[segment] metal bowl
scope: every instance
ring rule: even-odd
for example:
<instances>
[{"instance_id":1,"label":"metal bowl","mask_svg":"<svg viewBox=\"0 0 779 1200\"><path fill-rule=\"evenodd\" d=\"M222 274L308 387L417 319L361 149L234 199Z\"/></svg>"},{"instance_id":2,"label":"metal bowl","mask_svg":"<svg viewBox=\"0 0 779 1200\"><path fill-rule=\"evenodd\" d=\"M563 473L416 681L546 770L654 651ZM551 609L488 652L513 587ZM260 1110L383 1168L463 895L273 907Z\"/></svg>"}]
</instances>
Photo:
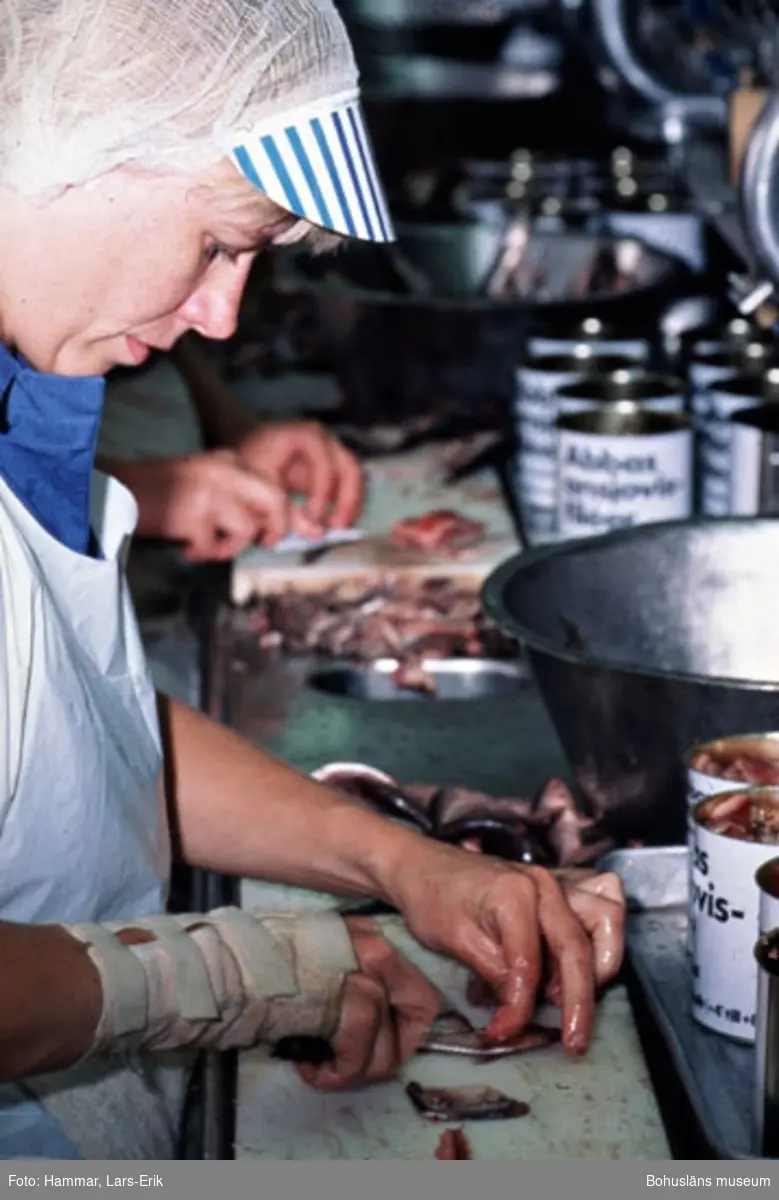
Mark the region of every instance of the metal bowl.
<instances>
[{"instance_id":1,"label":"metal bowl","mask_svg":"<svg viewBox=\"0 0 779 1200\"><path fill-rule=\"evenodd\" d=\"M551 315L555 311L567 320L576 320L579 309L589 315L606 305L618 316L633 302L677 281L681 266L678 260L633 239L576 232L533 234L524 258L520 292L509 292L497 299L486 294L487 281L505 246L509 218L500 221L466 222L458 224L413 223L397 224L397 243L389 248L352 244L337 256L312 257L304 251L291 250L279 258L278 288L322 297L323 318L336 304L340 314L350 305L356 317L369 307L465 310L492 312L500 309ZM609 255L628 279L620 288L596 284L585 293L579 289L582 275L599 254Z\"/></svg>"},{"instance_id":2,"label":"metal bowl","mask_svg":"<svg viewBox=\"0 0 779 1200\"><path fill-rule=\"evenodd\" d=\"M337 374L353 410L379 420L384 413L397 421L429 412L432 406L509 410L514 391L514 372L528 328L542 320L545 326L558 320L567 327L586 317L597 316L621 329L643 327L656 320L686 279L685 268L676 260L631 239L600 238L584 233L534 234L523 264L523 294L494 299L486 294L486 283L505 243L505 223L419 224L397 226L398 244L387 250L368 246L351 247L339 255L314 257L293 251L277 258L276 289L291 299L314 331L323 363ZM597 285L586 295L577 295L577 281L600 249L624 265L630 282L620 291ZM541 286L535 267L545 275Z\"/></svg>"},{"instance_id":3,"label":"metal bowl","mask_svg":"<svg viewBox=\"0 0 779 1200\"><path fill-rule=\"evenodd\" d=\"M692 744L726 735L779 727L779 623L776 619L779 548L779 520L727 519L717 521L647 525L526 553L501 565L484 584L483 601L487 613L526 649L530 665L585 800L616 837L666 843L685 840L684 753Z\"/></svg>"}]
</instances>

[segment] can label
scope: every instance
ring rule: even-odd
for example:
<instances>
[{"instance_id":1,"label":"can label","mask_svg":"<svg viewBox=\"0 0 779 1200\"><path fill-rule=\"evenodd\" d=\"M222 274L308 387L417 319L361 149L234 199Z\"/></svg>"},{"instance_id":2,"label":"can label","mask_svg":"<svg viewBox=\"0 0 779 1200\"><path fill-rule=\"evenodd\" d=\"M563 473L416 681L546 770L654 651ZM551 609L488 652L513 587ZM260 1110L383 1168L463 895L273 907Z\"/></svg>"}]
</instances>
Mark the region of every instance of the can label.
<instances>
[{"instance_id":1,"label":"can label","mask_svg":"<svg viewBox=\"0 0 779 1200\"><path fill-rule=\"evenodd\" d=\"M699 475L701 494L701 508L704 515L711 517L724 517L731 514L731 483L732 425L729 419L733 414L746 408L755 407L759 402L752 397L727 395L713 386L709 392L709 411L701 423L699 431L698 449Z\"/></svg>"},{"instance_id":2,"label":"can label","mask_svg":"<svg viewBox=\"0 0 779 1200\"><path fill-rule=\"evenodd\" d=\"M692 435L689 429L660 434L629 436L589 434L563 429L558 436L558 532L562 538L587 537L630 526L689 517L692 510Z\"/></svg>"},{"instance_id":3,"label":"can label","mask_svg":"<svg viewBox=\"0 0 779 1200\"><path fill-rule=\"evenodd\" d=\"M691 907L696 915L692 948L692 1012L695 1020L709 1029L746 1043L755 1042L758 970L753 953L758 934L760 895L754 876L761 864L776 856L776 847L715 835L696 822L694 838Z\"/></svg>"},{"instance_id":4,"label":"can label","mask_svg":"<svg viewBox=\"0 0 779 1200\"><path fill-rule=\"evenodd\" d=\"M559 412L558 394L561 388L579 381L584 375L579 370L552 372L536 370L530 365L517 372L516 421L519 446L518 461L518 495L528 534L536 541L553 536L556 528L556 460L557 432L555 423Z\"/></svg>"},{"instance_id":5,"label":"can label","mask_svg":"<svg viewBox=\"0 0 779 1200\"><path fill-rule=\"evenodd\" d=\"M689 900L688 923L688 950L692 954L695 932L697 906L693 901L694 890L693 885L693 865L695 850L695 834L696 828L692 818L693 811L697 805L710 796L750 788L754 784L729 781L688 767L687 774L687 840L689 859Z\"/></svg>"},{"instance_id":6,"label":"can label","mask_svg":"<svg viewBox=\"0 0 779 1200\"><path fill-rule=\"evenodd\" d=\"M691 397L691 410L694 427L699 431L710 417L712 401L710 389L712 384L721 379L732 377L736 369L733 365L725 366L692 361L688 369Z\"/></svg>"},{"instance_id":7,"label":"can label","mask_svg":"<svg viewBox=\"0 0 779 1200\"><path fill-rule=\"evenodd\" d=\"M753 516L758 514L760 509L760 499L762 460L762 439L760 430L736 423L731 430L731 476L730 480L731 492L730 514L734 516Z\"/></svg>"}]
</instances>

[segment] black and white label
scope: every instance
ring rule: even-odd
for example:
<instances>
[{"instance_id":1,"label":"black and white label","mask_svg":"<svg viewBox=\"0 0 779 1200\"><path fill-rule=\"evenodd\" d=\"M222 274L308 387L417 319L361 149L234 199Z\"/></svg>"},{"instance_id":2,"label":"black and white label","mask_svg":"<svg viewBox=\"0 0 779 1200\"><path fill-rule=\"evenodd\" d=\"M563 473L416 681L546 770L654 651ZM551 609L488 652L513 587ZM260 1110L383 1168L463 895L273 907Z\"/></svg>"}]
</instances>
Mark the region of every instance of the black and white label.
<instances>
[{"instance_id":1,"label":"black and white label","mask_svg":"<svg viewBox=\"0 0 779 1200\"><path fill-rule=\"evenodd\" d=\"M629 526L690 517L692 509L691 460L692 454L692 436L689 429L641 436L600 435L561 430L558 448L558 531L562 538L590 536Z\"/></svg>"},{"instance_id":2,"label":"black and white label","mask_svg":"<svg viewBox=\"0 0 779 1200\"><path fill-rule=\"evenodd\" d=\"M693 361L689 367L689 377L691 396L691 410L695 427L698 431L710 416L712 401L710 388L719 380L732 377L736 368L731 365L718 365Z\"/></svg>"},{"instance_id":3,"label":"black and white label","mask_svg":"<svg viewBox=\"0 0 779 1200\"><path fill-rule=\"evenodd\" d=\"M724 517L731 514L732 491L731 471L732 465L732 424L729 418L736 412L753 406L757 403L753 398L727 395L713 387L710 391L709 411L701 422L698 433L698 458L702 514L709 517Z\"/></svg>"},{"instance_id":4,"label":"black and white label","mask_svg":"<svg viewBox=\"0 0 779 1200\"><path fill-rule=\"evenodd\" d=\"M754 878L758 867L775 856L775 848L716 835L696 824L694 839L690 912L692 925L693 1013L697 1021L713 1030L747 1042L754 1042L757 993L757 967L753 952L758 933L760 896Z\"/></svg>"},{"instance_id":5,"label":"black and white label","mask_svg":"<svg viewBox=\"0 0 779 1200\"><path fill-rule=\"evenodd\" d=\"M519 445L519 497L529 533L535 538L552 533L556 520L556 461L558 436L555 422L559 412L559 389L582 379L581 371L548 372L526 367L517 374L516 420Z\"/></svg>"},{"instance_id":6,"label":"black and white label","mask_svg":"<svg viewBox=\"0 0 779 1200\"><path fill-rule=\"evenodd\" d=\"M687 775L687 803L689 871L689 887L690 905L688 931L688 950L692 953L693 933L695 922L696 907L692 903L694 893L693 882L693 870L696 828L692 816L695 807L711 796L725 792L730 792L750 788L753 784L730 781L700 771L688 766Z\"/></svg>"}]
</instances>

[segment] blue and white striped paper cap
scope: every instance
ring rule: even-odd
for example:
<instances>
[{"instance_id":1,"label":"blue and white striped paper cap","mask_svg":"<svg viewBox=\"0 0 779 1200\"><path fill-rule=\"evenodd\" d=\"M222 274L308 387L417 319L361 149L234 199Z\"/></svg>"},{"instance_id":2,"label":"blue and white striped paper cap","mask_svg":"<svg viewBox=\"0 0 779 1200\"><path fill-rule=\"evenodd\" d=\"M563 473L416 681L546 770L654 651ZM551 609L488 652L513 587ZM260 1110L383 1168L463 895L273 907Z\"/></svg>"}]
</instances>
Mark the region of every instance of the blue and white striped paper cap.
<instances>
[{"instance_id":1,"label":"blue and white striped paper cap","mask_svg":"<svg viewBox=\"0 0 779 1200\"><path fill-rule=\"evenodd\" d=\"M395 237L357 92L353 91L294 111L257 125L232 150L232 156L243 175L271 200L293 214L325 229L361 240L382 243L395 241Z\"/></svg>"}]
</instances>

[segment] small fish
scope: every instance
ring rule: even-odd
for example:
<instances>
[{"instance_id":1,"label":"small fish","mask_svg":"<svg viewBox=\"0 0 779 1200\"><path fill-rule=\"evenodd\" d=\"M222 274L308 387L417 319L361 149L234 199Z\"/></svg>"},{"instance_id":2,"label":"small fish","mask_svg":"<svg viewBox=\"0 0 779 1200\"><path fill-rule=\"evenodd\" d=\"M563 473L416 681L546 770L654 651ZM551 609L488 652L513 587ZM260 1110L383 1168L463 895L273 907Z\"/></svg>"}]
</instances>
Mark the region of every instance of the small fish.
<instances>
[{"instance_id":1,"label":"small fish","mask_svg":"<svg viewBox=\"0 0 779 1200\"><path fill-rule=\"evenodd\" d=\"M482 1050L482 1035L464 1016L454 1011L443 1013L433 1022L420 1048L423 1052L466 1054L477 1056Z\"/></svg>"},{"instance_id":2,"label":"small fish","mask_svg":"<svg viewBox=\"0 0 779 1200\"><path fill-rule=\"evenodd\" d=\"M452 1011L441 1014L430 1028L420 1048L420 1052L449 1054L472 1057L479 1060L486 1060L516 1055L557 1043L562 1035L559 1029L537 1025L529 1025L515 1037L502 1042L491 1044L485 1040L484 1031L476 1029L462 1014Z\"/></svg>"},{"instance_id":3,"label":"small fish","mask_svg":"<svg viewBox=\"0 0 779 1200\"><path fill-rule=\"evenodd\" d=\"M423 1118L433 1121L496 1120L521 1118L529 1114L530 1108L527 1103L515 1100L497 1089L491 1087L470 1085L456 1088L425 1087L414 1080L406 1086L406 1093L416 1109Z\"/></svg>"}]
</instances>

